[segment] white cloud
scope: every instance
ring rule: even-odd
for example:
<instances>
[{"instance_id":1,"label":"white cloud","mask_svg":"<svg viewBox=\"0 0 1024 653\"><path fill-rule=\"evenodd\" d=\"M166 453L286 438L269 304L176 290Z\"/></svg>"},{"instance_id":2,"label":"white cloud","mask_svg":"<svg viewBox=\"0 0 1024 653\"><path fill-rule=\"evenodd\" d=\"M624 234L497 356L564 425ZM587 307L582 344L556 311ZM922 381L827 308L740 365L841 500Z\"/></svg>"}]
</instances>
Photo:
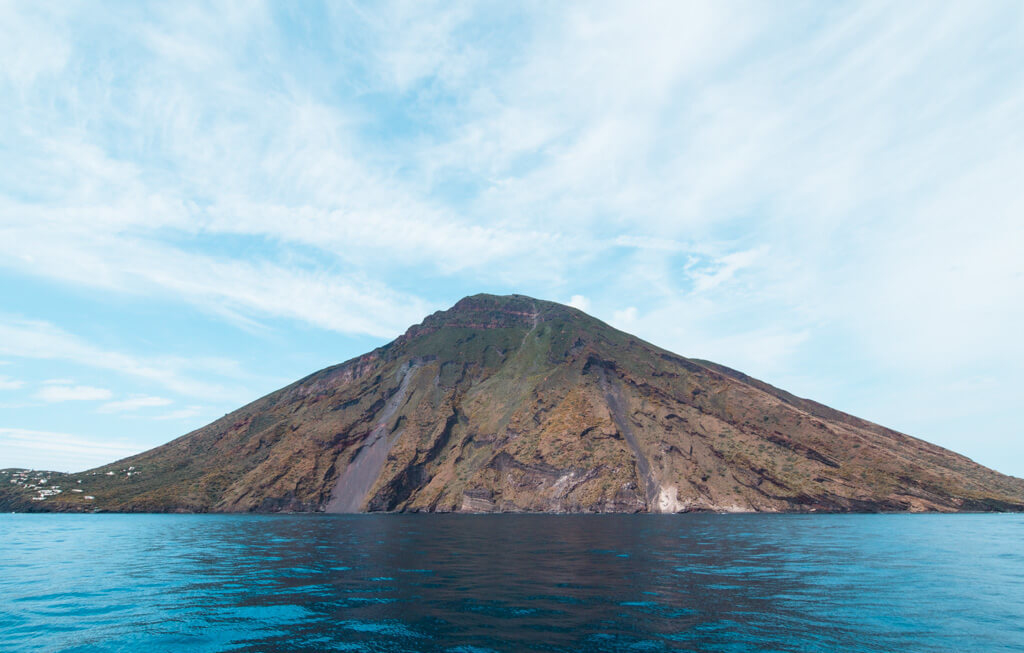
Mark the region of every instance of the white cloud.
<instances>
[{"instance_id":1,"label":"white cloud","mask_svg":"<svg viewBox=\"0 0 1024 653\"><path fill-rule=\"evenodd\" d=\"M105 413L110 413L133 412L144 408L166 406L174 403L169 399L153 396L139 396L123 400L111 402L101 405L96 412Z\"/></svg>"},{"instance_id":2,"label":"white cloud","mask_svg":"<svg viewBox=\"0 0 1024 653\"><path fill-rule=\"evenodd\" d=\"M80 471L115 461L142 451L144 447L131 442L115 440L105 440L64 433L14 428L0 428L0 467L22 467L55 471Z\"/></svg>"},{"instance_id":3,"label":"white cloud","mask_svg":"<svg viewBox=\"0 0 1024 653\"><path fill-rule=\"evenodd\" d=\"M634 328L638 317L637 307L631 306L624 309L620 310L614 312L611 321L612 325L622 330L628 331Z\"/></svg>"},{"instance_id":4,"label":"white cloud","mask_svg":"<svg viewBox=\"0 0 1024 653\"><path fill-rule=\"evenodd\" d=\"M384 285L355 274L346 279L321 271L307 271L270 262L251 262L191 254L166 246L133 238L99 233L82 228L46 227L46 218L28 224L0 226L0 253L5 253L8 264L66 282L137 294L167 293L216 313L294 318L326 329L379 336L394 336L435 308L414 297L392 291ZM17 253L25 250L34 252L32 261L24 261ZM86 212L81 215L83 222L90 222Z\"/></svg>"},{"instance_id":5,"label":"white cloud","mask_svg":"<svg viewBox=\"0 0 1024 653\"><path fill-rule=\"evenodd\" d=\"M774 379L794 353L810 337L807 332L792 333L787 331L760 328L760 329L744 330L734 334L719 336L712 334L701 334L687 343L690 355L730 366L753 375L758 375ZM667 337L679 340L681 334L672 334Z\"/></svg>"},{"instance_id":6,"label":"white cloud","mask_svg":"<svg viewBox=\"0 0 1024 653\"><path fill-rule=\"evenodd\" d=\"M47 402L82 401L97 401L110 399L113 393L107 389L82 385L62 385L53 384L44 386L33 396Z\"/></svg>"},{"instance_id":7,"label":"white cloud","mask_svg":"<svg viewBox=\"0 0 1024 653\"><path fill-rule=\"evenodd\" d=\"M586 312L589 310L591 303L589 299L582 295L576 294L578 295L573 295L568 303L568 305L576 308L582 311Z\"/></svg>"},{"instance_id":8,"label":"white cloud","mask_svg":"<svg viewBox=\"0 0 1024 653\"><path fill-rule=\"evenodd\" d=\"M407 261L426 261L453 269L509 249L527 247L526 237L454 221L452 214L403 189L385 172L373 170L355 157L345 113L320 104L300 90L269 94L251 83L235 61L229 39L195 27L215 24L244 38L262 18L224 17L218 9L190 9L181 16L166 15L158 28L149 19L136 26L157 59L138 58L141 69L122 81L128 93L91 96L95 88L65 84L50 90L74 107L82 122L117 123L116 134L152 131L153 145L181 171L172 182L151 176L145 162L127 160L97 144L102 138L52 115L52 99L33 106L34 96L0 107L9 123L19 125L19 171L9 166L0 178L33 199L27 202L0 196L0 265L64 282L126 293L169 296L240 321L263 317L283 317L342 332L392 337L437 307L352 268L353 263L380 263L382 258L398 256ZM298 266L294 250L241 257L204 253L167 241L209 235L257 237L319 250L328 265ZM240 128L240 117L252 125L277 125L280 129L257 150L249 129ZM179 69L182 53L201 53L202 71ZM225 82L209 89L211 66ZM210 114L207 97L217 97L217 109ZM110 36L123 39L134 32L127 28ZM79 29L87 29L88 19L81 15Z\"/></svg>"},{"instance_id":9,"label":"white cloud","mask_svg":"<svg viewBox=\"0 0 1024 653\"><path fill-rule=\"evenodd\" d=\"M236 362L217 359L186 359L171 357L154 357L136 356L97 347L46 322L11 318L4 319L0 315L0 350L4 355L35 359L65 361L152 381L182 395L233 401L240 401L249 397L245 389L202 380L210 374L222 375L237 368ZM52 379L41 392L48 392L51 387L56 388L49 396L59 396L60 388L74 382L66 379Z\"/></svg>"},{"instance_id":10,"label":"white cloud","mask_svg":"<svg viewBox=\"0 0 1024 653\"><path fill-rule=\"evenodd\" d=\"M37 5L26 5L13 2L0 3L0 79L5 77L17 86L23 88L33 83L39 76L58 74L65 66L69 58L70 48L62 28L55 28L52 16L46 16L47 10L59 9L55 6L45 7Z\"/></svg>"},{"instance_id":11,"label":"white cloud","mask_svg":"<svg viewBox=\"0 0 1024 653\"><path fill-rule=\"evenodd\" d=\"M0 374L0 390L13 390L21 388L24 384L23 381L6 376Z\"/></svg>"},{"instance_id":12,"label":"white cloud","mask_svg":"<svg viewBox=\"0 0 1024 653\"><path fill-rule=\"evenodd\" d=\"M732 279L737 272L753 265L762 254L766 248L762 247L754 250L741 251L726 255L715 261L716 266L713 271L699 271L691 272L691 277L694 282L694 292L701 292L708 291Z\"/></svg>"}]
</instances>

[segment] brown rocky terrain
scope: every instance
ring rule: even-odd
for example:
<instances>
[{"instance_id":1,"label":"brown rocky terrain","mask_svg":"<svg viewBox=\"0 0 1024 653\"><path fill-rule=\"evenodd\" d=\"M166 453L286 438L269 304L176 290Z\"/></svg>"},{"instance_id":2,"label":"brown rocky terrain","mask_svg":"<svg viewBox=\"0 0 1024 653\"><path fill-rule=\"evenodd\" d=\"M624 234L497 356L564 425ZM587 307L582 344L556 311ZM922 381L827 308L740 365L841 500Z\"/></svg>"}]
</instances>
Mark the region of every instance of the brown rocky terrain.
<instances>
[{"instance_id":1,"label":"brown rocky terrain","mask_svg":"<svg viewBox=\"0 0 1024 653\"><path fill-rule=\"evenodd\" d=\"M0 510L214 511L221 512L276 511L548 511L553 512L818 511L1024 511L1024 481L989 470L956 453L788 393L714 363L681 357L617 330L571 307L521 296L476 295L431 316L389 344L343 364L324 369L163 446L104 467L74 475L6 470L0 482ZM38 498L44 475L47 487L62 489Z\"/></svg>"}]
</instances>

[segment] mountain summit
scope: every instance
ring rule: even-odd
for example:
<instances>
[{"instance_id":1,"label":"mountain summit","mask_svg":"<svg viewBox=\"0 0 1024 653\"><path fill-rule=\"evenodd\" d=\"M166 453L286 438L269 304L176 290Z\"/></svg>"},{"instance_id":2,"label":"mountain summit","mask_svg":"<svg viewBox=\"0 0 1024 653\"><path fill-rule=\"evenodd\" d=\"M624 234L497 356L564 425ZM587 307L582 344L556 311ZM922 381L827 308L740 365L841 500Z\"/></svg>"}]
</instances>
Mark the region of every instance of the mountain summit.
<instances>
[{"instance_id":1,"label":"mountain summit","mask_svg":"<svg viewBox=\"0 0 1024 653\"><path fill-rule=\"evenodd\" d=\"M951 451L798 397L720 365L673 354L616 329L572 307L522 296L474 295L430 316L389 344L347 362L319 371L163 446L104 467L77 474L45 474L47 487L79 490L40 495L41 472L5 470L13 481L0 483L0 508L13 510L215 511L658 512L707 511L945 511L1024 510L1024 480L1002 475Z\"/></svg>"}]
</instances>

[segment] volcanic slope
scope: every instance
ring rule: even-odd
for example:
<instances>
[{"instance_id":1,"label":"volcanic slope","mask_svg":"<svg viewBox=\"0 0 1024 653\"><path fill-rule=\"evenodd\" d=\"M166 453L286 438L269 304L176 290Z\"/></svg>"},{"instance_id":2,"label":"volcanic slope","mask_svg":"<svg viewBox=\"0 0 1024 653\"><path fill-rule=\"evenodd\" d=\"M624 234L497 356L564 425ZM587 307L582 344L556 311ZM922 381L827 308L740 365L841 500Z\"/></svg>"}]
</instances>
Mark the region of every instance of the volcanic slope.
<instances>
[{"instance_id":1,"label":"volcanic slope","mask_svg":"<svg viewBox=\"0 0 1024 653\"><path fill-rule=\"evenodd\" d=\"M669 353L567 306L520 296L475 295L430 316L391 343L345 363L322 370L165 445L107 466L77 474L46 473L46 488L61 488L40 498L40 472L3 471L0 510L207 511L228 512L489 511L604 512L759 511L1018 511L1024 509L1024 480L1002 475L945 449L790 394L722 366Z\"/></svg>"}]
</instances>

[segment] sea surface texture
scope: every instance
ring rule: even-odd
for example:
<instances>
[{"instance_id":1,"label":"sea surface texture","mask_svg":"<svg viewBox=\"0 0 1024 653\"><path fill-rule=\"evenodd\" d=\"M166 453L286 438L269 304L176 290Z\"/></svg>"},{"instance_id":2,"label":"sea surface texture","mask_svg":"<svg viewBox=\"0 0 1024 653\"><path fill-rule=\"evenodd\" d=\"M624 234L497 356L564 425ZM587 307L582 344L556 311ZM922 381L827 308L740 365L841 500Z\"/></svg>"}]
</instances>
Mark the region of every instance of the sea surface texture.
<instances>
[{"instance_id":1,"label":"sea surface texture","mask_svg":"<svg viewBox=\"0 0 1024 653\"><path fill-rule=\"evenodd\" d=\"M1024 517L1017 515L385 515L289 516L0 514L0 651L491 651L1024 651Z\"/></svg>"}]
</instances>

